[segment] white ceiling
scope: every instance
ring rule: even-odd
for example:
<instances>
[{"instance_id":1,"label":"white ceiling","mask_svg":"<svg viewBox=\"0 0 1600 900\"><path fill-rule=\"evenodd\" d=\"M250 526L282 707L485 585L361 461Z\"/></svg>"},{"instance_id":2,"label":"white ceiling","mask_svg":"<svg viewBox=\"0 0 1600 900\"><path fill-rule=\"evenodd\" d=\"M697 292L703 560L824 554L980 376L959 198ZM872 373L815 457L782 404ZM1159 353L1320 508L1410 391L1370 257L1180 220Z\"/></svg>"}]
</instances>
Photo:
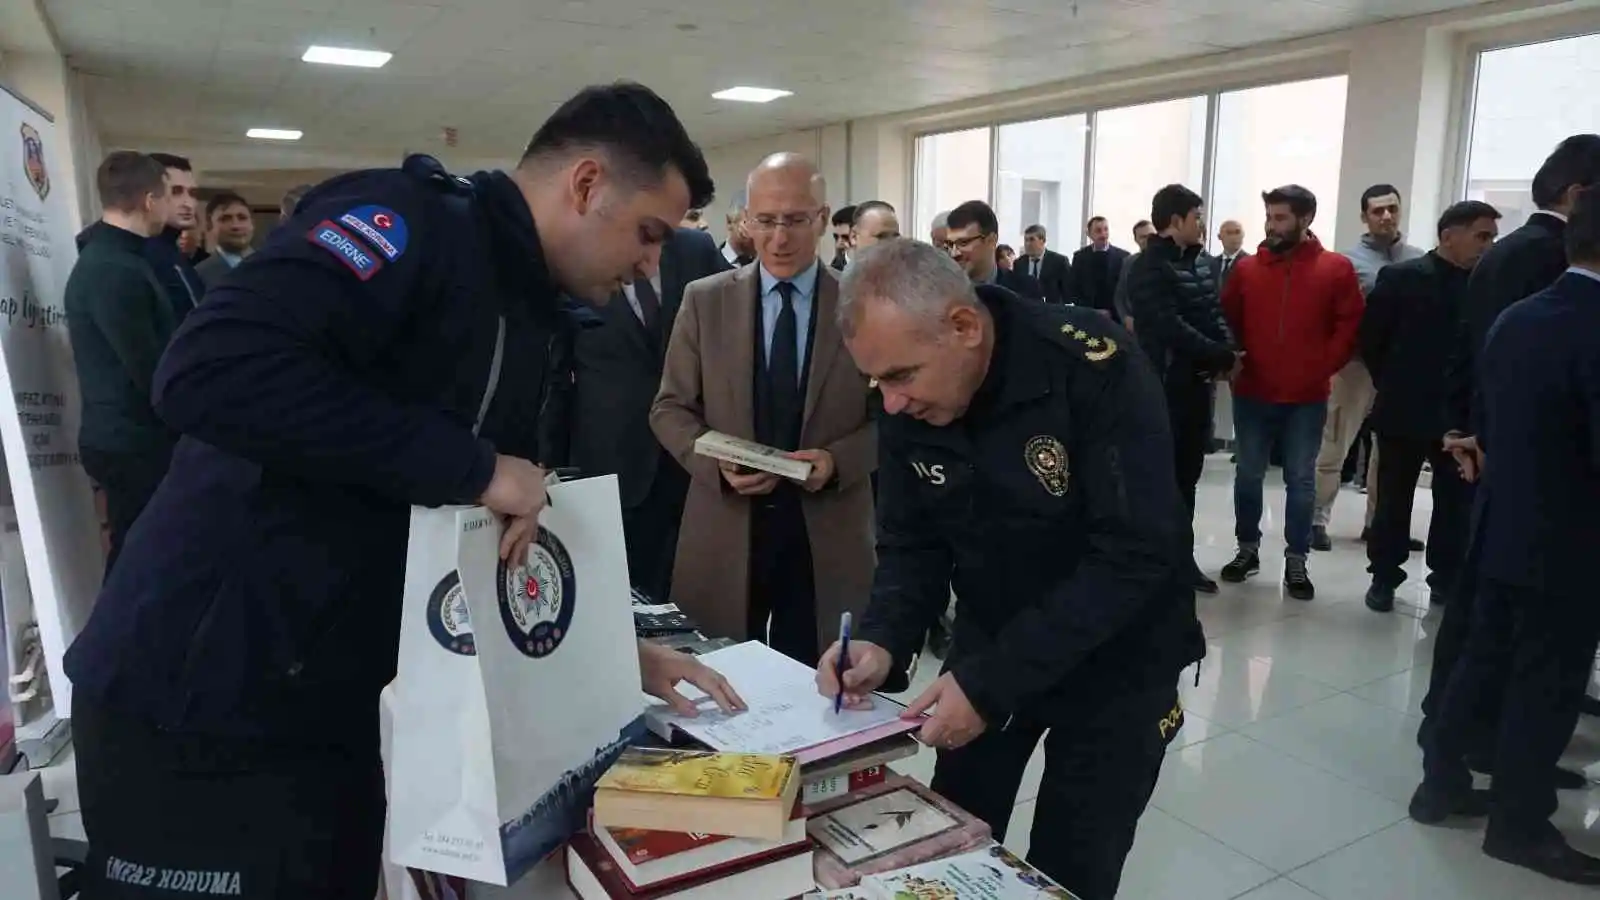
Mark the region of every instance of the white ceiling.
<instances>
[{"instance_id":1,"label":"white ceiling","mask_svg":"<svg viewBox=\"0 0 1600 900\"><path fill-rule=\"evenodd\" d=\"M466 0L64 0L42 0L70 62L87 74L89 107L107 146L210 146L229 159L224 167L303 168L320 164L318 157L393 156L405 150L438 150L445 125L459 129L458 157L503 158L514 155L553 106L585 84L629 77L652 85L672 102L698 141L708 147L834 121L897 112L1099 72L1293 38L1476 3L1470 0L987 0ZM383 70L360 70L303 64L298 57L312 43L389 50L396 56ZM711 101L710 92L737 84L786 88L796 95L764 106ZM303 129L305 139L291 148L248 141L242 135L251 126Z\"/></svg>"}]
</instances>

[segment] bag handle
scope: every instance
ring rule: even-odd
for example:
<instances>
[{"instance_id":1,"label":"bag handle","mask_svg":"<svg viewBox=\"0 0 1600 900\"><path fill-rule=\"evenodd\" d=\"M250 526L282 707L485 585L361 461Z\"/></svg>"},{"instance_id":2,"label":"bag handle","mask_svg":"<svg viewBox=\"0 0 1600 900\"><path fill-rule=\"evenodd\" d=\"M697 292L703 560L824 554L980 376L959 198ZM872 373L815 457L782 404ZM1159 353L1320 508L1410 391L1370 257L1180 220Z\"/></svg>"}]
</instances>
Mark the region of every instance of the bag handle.
<instances>
[{"instance_id":1,"label":"bag handle","mask_svg":"<svg viewBox=\"0 0 1600 900\"><path fill-rule=\"evenodd\" d=\"M503 314L497 318L497 335L487 383L472 431L474 438L478 436L498 388L503 363L504 347L506 331L506 320Z\"/></svg>"}]
</instances>

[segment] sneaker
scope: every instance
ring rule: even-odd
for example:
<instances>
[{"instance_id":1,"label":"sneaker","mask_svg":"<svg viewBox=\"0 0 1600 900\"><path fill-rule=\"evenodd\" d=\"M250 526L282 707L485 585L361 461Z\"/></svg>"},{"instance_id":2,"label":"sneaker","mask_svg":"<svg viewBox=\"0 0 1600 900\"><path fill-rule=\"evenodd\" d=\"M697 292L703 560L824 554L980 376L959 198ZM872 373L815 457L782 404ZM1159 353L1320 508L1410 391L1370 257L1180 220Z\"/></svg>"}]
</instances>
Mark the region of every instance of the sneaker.
<instances>
[{"instance_id":1,"label":"sneaker","mask_svg":"<svg viewBox=\"0 0 1600 900\"><path fill-rule=\"evenodd\" d=\"M1259 556L1257 550L1241 548L1237 553L1234 559L1225 565L1220 572L1221 580L1232 583L1241 583L1249 577L1258 573L1260 569Z\"/></svg>"},{"instance_id":2,"label":"sneaker","mask_svg":"<svg viewBox=\"0 0 1600 900\"><path fill-rule=\"evenodd\" d=\"M1395 600L1395 588L1377 582L1373 582L1366 593L1365 598L1365 604L1372 611L1385 613L1393 611Z\"/></svg>"},{"instance_id":3,"label":"sneaker","mask_svg":"<svg viewBox=\"0 0 1600 900\"><path fill-rule=\"evenodd\" d=\"M1331 540L1325 526L1314 526L1311 538L1311 548L1316 551L1331 551L1332 547Z\"/></svg>"},{"instance_id":4,"label":"sneaker","mask_svg":"<svg viewBox=\"0 0 1600 900\"><path fill-rule=\"evenodd\" d=\"M1217 582L1202 573L1196 571L1191 577L1191 585L1193 590L1197 593L1209 595L1214 595L1220 592Z\"/></svg>"},{"instance_id":5,"label":"sneaker","mask_svg":"<svg viewBox=\"0 0 1600 900\"><path fill-rule=\"evenodd\" d=\"M1308 601L1314 599L1315 593L1314 586L1309 577L1305 560L1297 557L1287 557L1285 561L1284 584L1290 596L1297 600Z\"/></svg>"}]
</instances>

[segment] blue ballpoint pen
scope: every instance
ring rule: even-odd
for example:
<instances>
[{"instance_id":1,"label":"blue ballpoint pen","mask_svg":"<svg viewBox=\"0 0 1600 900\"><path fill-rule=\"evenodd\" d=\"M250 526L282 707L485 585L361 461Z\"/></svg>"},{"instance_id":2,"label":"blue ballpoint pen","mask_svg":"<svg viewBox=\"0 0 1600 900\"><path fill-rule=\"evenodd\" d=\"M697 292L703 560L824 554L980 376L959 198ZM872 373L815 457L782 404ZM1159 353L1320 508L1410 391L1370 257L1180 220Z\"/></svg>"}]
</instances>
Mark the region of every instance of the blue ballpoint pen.
<instances>
[{"instance_id":1,"label":"blue ballpoint pen","mask_svg":"<svg viewBox=\"0 0 1600 900\"><path fill-rule=\"evenodd\" d=\"M836 696L834 708L835 714L839 714L842 708L845 687L844 682L844 677L849 668L849 648L852 619L850 612L845 612L841 615L840 628L840 653L838 661L836 674L839 684L839 692Z\"/></svg>"}]
</instances>

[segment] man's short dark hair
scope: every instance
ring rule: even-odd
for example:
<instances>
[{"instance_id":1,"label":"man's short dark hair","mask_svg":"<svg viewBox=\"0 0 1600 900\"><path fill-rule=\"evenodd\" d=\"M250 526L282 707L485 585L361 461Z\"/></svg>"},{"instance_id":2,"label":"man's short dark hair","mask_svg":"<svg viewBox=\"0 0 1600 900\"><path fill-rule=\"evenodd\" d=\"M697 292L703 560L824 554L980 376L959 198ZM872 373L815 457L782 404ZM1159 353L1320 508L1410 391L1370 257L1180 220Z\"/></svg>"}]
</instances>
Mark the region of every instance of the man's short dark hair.
<instances>
[{"instance_id":1,"label":"man's short dark hair","mask_svg":"<svg viewBox=\"0 0 1600 900\"><path fill-rule=\"evenodd\" d=\"M1501 219L1501 213L1493 206L1485 202L1476 200L1464 200L1451 205L1442 214L1437 224L1437 234L1441 237L1448 228L1470 225L1484 218L1495 220Z\"/></svg>"},{"instance_id":2,"label":"man's short dark hair","mask_svg":"<svg viewBox=\"0 0 1600 900\"><path fill-rule=\"evenodd\" d=\"M1586 187L1600 183L1600 134L1580 134L1567 137L1552 152L1535 174L1531 188L1532 198L1539 209L1550 209L1560 204L1567 189L1574 185Z\"/></svg>"},{"instance_id":3,"label":"man's short dark hair","mask_svg":"<svg viewBox=\"0 0 1600 900\"><path fill-rule=\"evenodd\" d=\"M857 209L857 205L847 205L834 212L831 219L831 224L833 227L844 226L848 226L853 223L855 214Z\"/></svg>"},{"instance_id":4,"label":"man's short dark hair","mask_svg":"<svg viewBox=\"0 0 1600 900\"><path fill-rule=\"evenodd\" d=\"M1025 229L1024 236L1029 237L1037 236L1042 240L1047 240L1047 232L1045 227L1041 224L1032 224Z\"/></svg>"},{"instance_id":5,"label":"man's short dark hair","mask_svg":"<svg viewBox=\"0 0 1600 900\"><path fill-rule=\"evenodd\" d=\"M243 205L248 209L249 205L243 196L231 191L220 191L208 199L205 209L205 220L207 224L211 223L216 212L235 205Z\"/></svg>"},{"instance_id":6,"label":"man's short dark hair","mask_svg":"<svg viewBox=\"0 0 1600 900\"><path fill-rule=\"evenodd\" d=\"M1149 227L1154 228L1153 224L1148 220L1141 219L1133 225L1131 233L1136 237L1141 228Z\"/></svg>"},{"instance_id":7,"label":"man's short dark hair","mask_svg":"<svg viewBox=\"0 0 1600 900\"><path fill-rule=\"evenodd\" d=\"M625 177L641 185L657 185L669 167L677 169L689 185L690 207L706 207L714 196L714 185L703 152L692 140L671 106L651 89L635 82L619 81L612 84L587 87L561 105L536 131L523 153L522 162L579 149L604 150Z\"/></svg>"},{"instance_id":8,"label":"man's short dark hair","mask_svg":"<svg viewBox=\"0 0 1600 900\"><path fill-rule=\"evenodd\" d=\"M108 154L97 169L96 182L101 203L104 208L129 213L138 211L149 195L165 196L166 167L152 156L135 151L123 150Z\"/></svg>"},{"instance_id":9,"label":"man's short dark hair","mask_svg":"<svg viewBox=\"0 0 1600 900\"><path fill-rule=\"evenodd\" d=\"M1370 186L1364 190L1360 198L1360 213L1364 216L1368 211L1368 204L1372 199L1393 194L1397 199L1401 199L1401 193L1395 186L1385 183L1379 183Z\"/></svg>"},{"instance_id":10,"label":"man's short dark hair","mask_svg":"<svg viewBox=\"0 0 1600 900\"><path fill-rule=\"evenodd\" d=\"M1600 265L1600 187L1589 187L1580 192L1575 200L1564 235L1566 254L1571 263L1592 266Z\"/></svg>"},{"instance_id":11,"label":"man's short dark hair","mask_svg":"<svg viewBox=\"0 0 1600 900\"><path fill-rule=\"evenodd\" d=\"M1107 222L1106 217L1099 215L1095 215L1087 220L1085 227L1085 231L1091 230L1096 223L1103 223Z\"/></svg>"},{"instance_id":12,"label":"man's short dark hair","mask_svg":"<svg viewBox=\"0 0 1600 900\"><path fill-rule=\"evenodd\" d=\"M182 156L161 152L147 154L160 163L166 169L174 169L184 172L192 172L193 168L190 160Z\"/></svg>"},{"instance_id":13,"label":"man's short dark hair","mask_svg":"<svg viewBox=\"0 0 1600 900\"><path fill-rule=\"evenodd\" d=\"M1262 197L1265 205L1288 205L1292 213L1298 218L1312 217L1316 212L1317 202L1315 195L1305 187L1295 184L1290 184L1263 192Z\"/></svg>"},{"instance_id":14,"label":"man's short dark hair","mask_svg":"<svg viewBox=\"0 0 1600 900\"><path fill-rule=\"evenodd\" d=\"M989 204L980 200L970 200L959 205L949 212L946 226L952 231L958 231L976 224L983 236L996 235L999 227L995 212Z\"/></svg>"},{"instance_id":15,"label":"man's short dark hair","mask_svg":"<svg viewBox=\"0 0 1600 900\"><path fill-rule=\"evenodd\" d=\"M853 209L851 221L852 227L859 223L868 213L881 210L891 215L896 215L896 210L891 204L880 200L869 200L856 205Z\"/></svg>"},{"instance_id":16,"label":"man's short dark hair","mask_svg":"<svg viewBox=\"0 0 1600 900\"><path fill-rule=\"evenodd\" d=\"M1203 207L1203 200L1197 193L1180 184L1168 184L1157 191L1152 198L1152 225L1159 231L1171 227L1173 218L1185 219L1192 211Z\"/></svg>"}]
</instances>

